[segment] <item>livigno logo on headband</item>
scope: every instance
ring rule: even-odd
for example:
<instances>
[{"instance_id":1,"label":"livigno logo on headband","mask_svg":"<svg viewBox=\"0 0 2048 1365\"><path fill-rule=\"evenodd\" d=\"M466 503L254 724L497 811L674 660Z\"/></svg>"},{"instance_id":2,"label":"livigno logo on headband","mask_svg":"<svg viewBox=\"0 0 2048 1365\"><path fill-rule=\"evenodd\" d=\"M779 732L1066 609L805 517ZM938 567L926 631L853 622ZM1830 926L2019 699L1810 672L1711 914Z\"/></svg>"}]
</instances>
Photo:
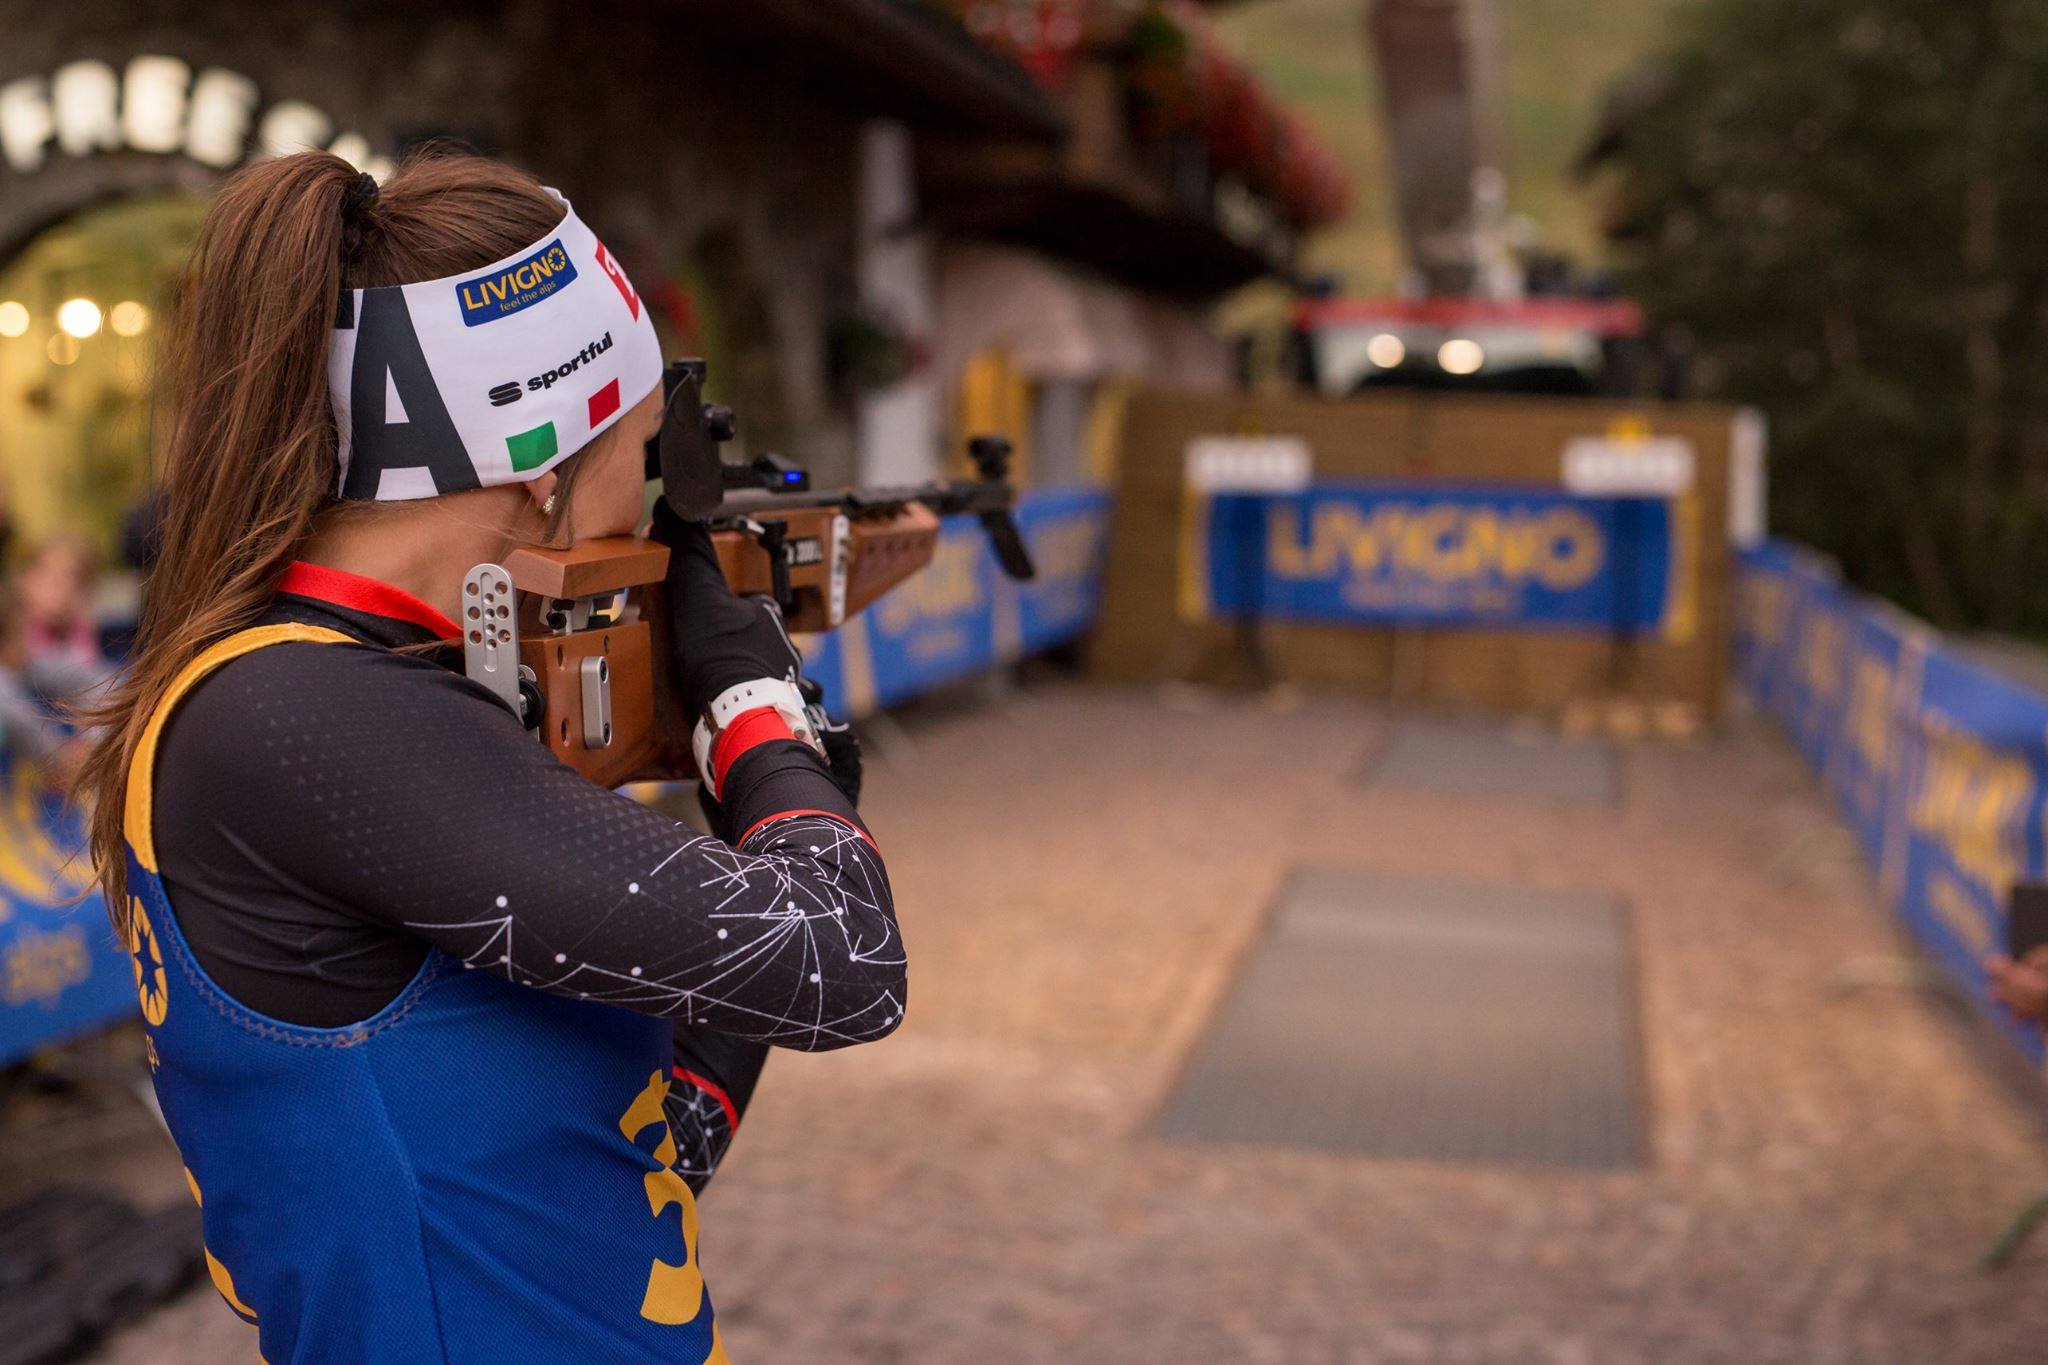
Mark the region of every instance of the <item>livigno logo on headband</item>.
<instances>
[{"instance_id":1,"label":"livigno logo on headband","mask_svg":"<svg viewBox=\"0 0 2048 1365\"><path fill-rule=\"evenodd\" d=\"M473 327L506 317L547 298L577 278L576 270L559 237L521 260L473 279L457 282L456 293L465 326Z\"/></svg>"}]
</instances>

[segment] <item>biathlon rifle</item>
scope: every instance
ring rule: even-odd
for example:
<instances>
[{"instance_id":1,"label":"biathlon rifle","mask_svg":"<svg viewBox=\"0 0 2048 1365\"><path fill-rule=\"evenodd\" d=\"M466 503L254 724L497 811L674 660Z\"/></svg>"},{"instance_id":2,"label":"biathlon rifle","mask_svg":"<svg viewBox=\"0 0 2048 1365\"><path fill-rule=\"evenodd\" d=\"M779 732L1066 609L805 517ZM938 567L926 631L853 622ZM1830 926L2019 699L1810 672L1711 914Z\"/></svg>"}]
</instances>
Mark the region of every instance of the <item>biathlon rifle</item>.
<instances>
[{"instance_id":1,"label":"biathlon rifle","mask_svg":"<svg viewBox=\"0 0 2048 1365\"><path fill-rule=\"evenodd\" d=\"M647 475L662 482L662 496L680 519L708 522L723 572L735 592L773 596L793 634L831 631L925 567L933 557L943 516L976 515L1005 573L1019 580L1033 577L1033 565L1012 513L1016 491L1007 478L1011 444L1003 436L976 436L968 444L976 478L945 478L907 487L813 490L807 471L771 454L727 464L720 450L738 431L732 409L703 401L704 361L688 358L666 367L663 428L646 446ZM523 547L508 553L503 565L479 565L464 582L462 611L467 673L498 693L558 757L600 785L697 776L689 739L694 722L672 686L665 586L668 546L639 537L609 537L558 549Z\"/></svg>"}]
</instances>

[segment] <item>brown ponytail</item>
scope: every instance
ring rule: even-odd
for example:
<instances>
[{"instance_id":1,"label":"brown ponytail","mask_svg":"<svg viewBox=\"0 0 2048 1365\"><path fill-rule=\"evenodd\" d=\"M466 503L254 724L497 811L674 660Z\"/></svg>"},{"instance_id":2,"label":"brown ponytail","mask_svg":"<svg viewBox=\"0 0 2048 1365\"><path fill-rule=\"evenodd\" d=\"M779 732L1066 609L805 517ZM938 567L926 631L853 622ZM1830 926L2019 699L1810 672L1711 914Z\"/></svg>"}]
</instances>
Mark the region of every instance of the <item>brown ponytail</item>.
<instances>
[{"instance_id":1,"label":"brown ponytail","mask_svg":"<svg viewBox=\"0 0 2048 1365\"><path fill-rule=\"evenodd\" d=\"M328 398L327 357L340 289L418 282L485 266L537 240L562 218L562 208L530 176L488 158L427 152L406 161L372 197L355 168L329 153L306 152L259 162L232 177L201 225L157 366L159 389L170 419L157 464L162 539L128 671L84 720L101 728L78 782L92 802L90 850L115 926L125 932L127 896L123 828L129 769L142 733L178 673L208 646L257 620L270 601L281 574L337 488L337 436Z\"/></svg>"}]
</instances>

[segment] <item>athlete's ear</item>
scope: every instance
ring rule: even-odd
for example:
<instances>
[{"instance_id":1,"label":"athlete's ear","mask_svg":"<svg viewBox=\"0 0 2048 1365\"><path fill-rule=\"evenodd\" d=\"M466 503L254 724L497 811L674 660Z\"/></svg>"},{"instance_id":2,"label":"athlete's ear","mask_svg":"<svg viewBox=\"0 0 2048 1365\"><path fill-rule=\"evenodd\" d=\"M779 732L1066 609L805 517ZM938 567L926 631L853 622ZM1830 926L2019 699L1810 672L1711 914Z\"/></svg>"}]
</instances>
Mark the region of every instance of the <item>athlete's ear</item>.
<instances>
[{"instance_id":1,"label":"athlete's ear","mask_svg":"<svg viewBox=\"0 0 2048 1365\"><path fill-rule=\"evenodd\" d=\"M558 480L556 473L551 469L522 484L536 508L542 509L544 514L552 514L554 509L548 506L556 491Z\"/></svg>"},{"instance_id":2,"label":"athlete's ear","mask_svg":"<svg viewBox=\"0 0 2048 1365\"><path fill-rule=\"evenodd\" d=\"M561 484L557 474L552 469L523 484L540 521L540 531L536 542L550 549L567 549L573 541L573 532L566 510L556 506Z\"/></svg>"}]
</instances>

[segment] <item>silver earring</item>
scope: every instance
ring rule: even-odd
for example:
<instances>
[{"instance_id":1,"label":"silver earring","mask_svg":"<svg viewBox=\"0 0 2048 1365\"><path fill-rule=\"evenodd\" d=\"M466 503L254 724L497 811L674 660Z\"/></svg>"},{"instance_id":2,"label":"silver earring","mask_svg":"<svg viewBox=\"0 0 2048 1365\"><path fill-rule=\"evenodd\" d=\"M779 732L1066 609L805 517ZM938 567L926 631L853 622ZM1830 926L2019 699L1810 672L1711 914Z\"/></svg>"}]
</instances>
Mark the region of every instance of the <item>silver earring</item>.
<instances>
[{"instance_id":1,"label":"silver earring","mask_svg":"<svg viewBox=\"0 0 2048 1365\"><path fill-rule=\"evenodd\" d=\"M544 516L552 516L557 508L558 493L550 493L542 505L541 510Z\"/></svg>"}]
</instances>

